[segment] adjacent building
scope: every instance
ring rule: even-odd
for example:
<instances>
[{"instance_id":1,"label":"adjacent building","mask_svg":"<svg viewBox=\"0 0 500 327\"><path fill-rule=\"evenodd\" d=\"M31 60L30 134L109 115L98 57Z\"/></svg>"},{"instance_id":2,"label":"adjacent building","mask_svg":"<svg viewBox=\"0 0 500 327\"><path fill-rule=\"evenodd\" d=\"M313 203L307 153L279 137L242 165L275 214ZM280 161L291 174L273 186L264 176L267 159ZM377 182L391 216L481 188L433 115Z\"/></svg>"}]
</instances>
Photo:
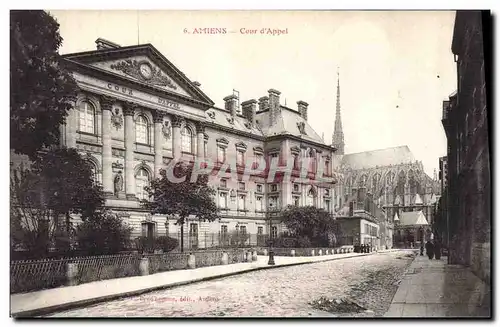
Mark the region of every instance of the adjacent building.
<instances>
[{"instance_id":1,"label":"adjacent building","mask_svg":"<svg viewBox=\"0 0 500 327\"><path fill-rule=\"evenodd\" d=\"M450 249L450 263L470 266L475 273L486 281L490 282L491 240L491 187L488 116L486 90L486 72L492 69L485 64L484 38L483 33L489 18L479 11L457 11L451 48L457 64L457 91L444 103L442 121L448 141L447 162L448 160L446 213L443 219L447 219Z\"/></svg>"}]
</instances>

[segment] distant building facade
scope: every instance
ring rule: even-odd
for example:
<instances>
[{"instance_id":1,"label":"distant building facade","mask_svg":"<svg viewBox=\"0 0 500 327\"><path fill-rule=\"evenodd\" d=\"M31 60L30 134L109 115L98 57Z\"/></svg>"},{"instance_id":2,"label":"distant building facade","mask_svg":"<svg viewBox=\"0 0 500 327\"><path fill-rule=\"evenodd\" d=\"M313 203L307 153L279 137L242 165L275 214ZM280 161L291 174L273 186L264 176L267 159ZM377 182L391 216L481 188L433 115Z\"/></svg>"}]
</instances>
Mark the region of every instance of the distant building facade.
<instances>
[{"instance_id":1,"label":"distant building facade","mask_svg":"<svg viewBox=\"0 0 500 327\"><path fill-rule=\"evenodd\" d=\"M309 176L321 171L324 176L333 176L333 156L335 148L326 144L307 122L308 104L302 100L297 102L298 110L281 105L279 91L272 89L258 100L252 99L239 103L238 95L230 95L224 98L225 108L216 108L214 103L201 89L200 83L191 80L150 44L123 47L99 38L96 50L63 55L65 64L73 74L80 91L65 125L61 127L62 145L77 149L93 163L94 177L102 184L106 198L105 205L119 215L133 228L132 237L145 236L152 237L180 233L180 226L175 225L175 218L150 214L142 208L139 201L147 196L144 187L175 159L193 161L197 158L210 158L218 168L234 158L239 174L250 160L269 162L270 158L278 158L280 167L291 166L291 181L275 179L270 183L264 174L251 176L248 181L233 179L229 173L216 180L212 178L210 182L217 190L216 201L223 218L214 222L200 222L190 217L184 229L185 239L201 247L218 244L204 244L203 233L225 234L234 231L252 234L278 234L285 229L279 222L278 216L270 231L267 213L268 209L278 210L288 205L321 207L333 214L335 194L333 182L320 184L299 179L302 158L310 158L311 166L307 168Z\"/></svg>"},{"instance_id":2,"label":"distant building facade","mask_svg":"<svg viewBox=\"0 0 500 327\"><path fill-rule=\"evenodd\" d=\"M423 163L415 159L408 146L402 146L358 153L344 154L345 144L344 135L342 127L340 103L340 83L337 84L337 91L336 114L334 132L332 138L332 146L338 149L334 156L335 166L339 176L339 181L335 188L335 211L338 216L346 216L349 211L349 205L353 202L356 209L356 201L363 201L368 194L372 202L379 208L383 208L386 218L384 222L386 233L391 240L397 239L401 240L406 239L403 229L394 229L395 224L394 217L399 214L411 211L422 212L429 224L426 228L427 231L433 222L435 209L441 193L436 171L433 179L424 172ZM409 236L411 240L417 237ZM394 231L398 235L393 235Z\"/></svg>"},{"instance_id":3,"label":"distant building facade","mask_svg":"<svg viewBox=\"0 0 500 327\"><path fill-rule=\"evenodd\" d=\"M450 248L450 263L467 265L485 281L490 281L491 239L491 185L488 119L485 72L492 68L486 66L484 58L483 37L484 23L487 22L480 11L457 11L453 35L452 48L457 66L458 89L444 104L442 121L448 141L447 207L445 217L448 221Z\"/></svg>"}]
</instances>

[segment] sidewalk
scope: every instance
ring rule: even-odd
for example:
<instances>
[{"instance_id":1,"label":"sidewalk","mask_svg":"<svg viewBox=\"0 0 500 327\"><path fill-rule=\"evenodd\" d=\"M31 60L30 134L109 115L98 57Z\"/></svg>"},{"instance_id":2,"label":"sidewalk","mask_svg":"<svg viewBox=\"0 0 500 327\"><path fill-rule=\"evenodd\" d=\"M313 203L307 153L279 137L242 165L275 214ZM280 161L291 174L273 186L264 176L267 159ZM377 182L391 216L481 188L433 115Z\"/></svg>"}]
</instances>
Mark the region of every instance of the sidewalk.
<instances>
[{"instance_id":1,"label":"sidewalk","mask_svg":"<svg viewBox=\"0 0 500 327\"><path fill-rule=\"evenodd\" d=\"M467 268L459 265L448 265L446 257L436 260L429 260L427 256L418 255L408 269L394 297L391 305L384 317L486 317L491 317L490 302L490 295L491 287L482 281Z\"/></svg>"},{"instance_id":2,"label":"sidewalk","mask_svg":"<svg viewBox=\"0 0 500 327\"><path fill-rule=\"evenodd\" d=\"M155 290L173 287L201 281L233 275L251 271L317 262L342 259L375 254L375 252L370 254L360 253L354 253L327 255L310 257L275 257L275 266L268 266L268 256L258 256L258 260L254 262L215 266L186 270L169 271L150 275L105 280L68 287L62 287L21 294L14 294L10 296L11 316L16 317L31 317L91 304L119 298L137 295Z\"/></svg>"}]
</instances>

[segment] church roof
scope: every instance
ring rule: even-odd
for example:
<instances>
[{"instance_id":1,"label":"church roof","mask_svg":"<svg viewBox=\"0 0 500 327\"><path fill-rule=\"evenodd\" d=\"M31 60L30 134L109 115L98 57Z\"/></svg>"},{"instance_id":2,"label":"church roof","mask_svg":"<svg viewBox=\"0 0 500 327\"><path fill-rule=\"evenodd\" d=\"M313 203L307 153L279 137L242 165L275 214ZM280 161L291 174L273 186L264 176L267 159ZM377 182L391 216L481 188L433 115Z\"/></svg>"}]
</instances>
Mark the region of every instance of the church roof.
<instances>
[{"instance_id":1,"label":"church roof","mask_svg":"<svg viewBox=\"0 0 500 327\"><path fill-rule=\"evenodd\" d=\"M399 217L400 221L400 225L405 226L424 225L428 225L427 219L426 218L422 211L414 211L412 212L401 212Z\"/></svg>"},{"instance_id":2,"label":"church roof","mask_svg":"<svg viewBox=\"0 0 500 327\"><path fill-rule=\"evenodd\" d=\"M353 170L374 168L377 166L382 167L392 165L405 164L415 162L415 159L407 145L363 152L343 155L342 164L348 166Z\"/></svg>"}]
</instances>

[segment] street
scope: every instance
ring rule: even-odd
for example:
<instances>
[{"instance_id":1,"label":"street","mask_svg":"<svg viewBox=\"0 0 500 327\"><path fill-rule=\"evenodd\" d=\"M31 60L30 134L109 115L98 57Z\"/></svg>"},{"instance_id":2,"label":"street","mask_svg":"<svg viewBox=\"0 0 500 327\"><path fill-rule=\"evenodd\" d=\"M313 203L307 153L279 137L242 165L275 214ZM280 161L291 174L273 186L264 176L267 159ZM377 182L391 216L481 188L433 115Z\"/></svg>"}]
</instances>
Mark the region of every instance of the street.
<instances>
[{"instance_id":1,"label":"street","mask_svg":"<svg viewBox=\"0 0 500 327\"><path fill-rule=\"evenodd\" d=\"M411 252L399 252L377 254L361 257L257 271L209 281L153 292L138 296L103 303L88 307L53 314L46 317L221 317L248 317L252 316L271 317L357 316L382 316L388 308L397 289L397 282L413 259L406 255ZM313 307L310 303L323 297L330 299L349 298L368 311L357 313L326 312Z\"/></svg>"}]
</instances>

